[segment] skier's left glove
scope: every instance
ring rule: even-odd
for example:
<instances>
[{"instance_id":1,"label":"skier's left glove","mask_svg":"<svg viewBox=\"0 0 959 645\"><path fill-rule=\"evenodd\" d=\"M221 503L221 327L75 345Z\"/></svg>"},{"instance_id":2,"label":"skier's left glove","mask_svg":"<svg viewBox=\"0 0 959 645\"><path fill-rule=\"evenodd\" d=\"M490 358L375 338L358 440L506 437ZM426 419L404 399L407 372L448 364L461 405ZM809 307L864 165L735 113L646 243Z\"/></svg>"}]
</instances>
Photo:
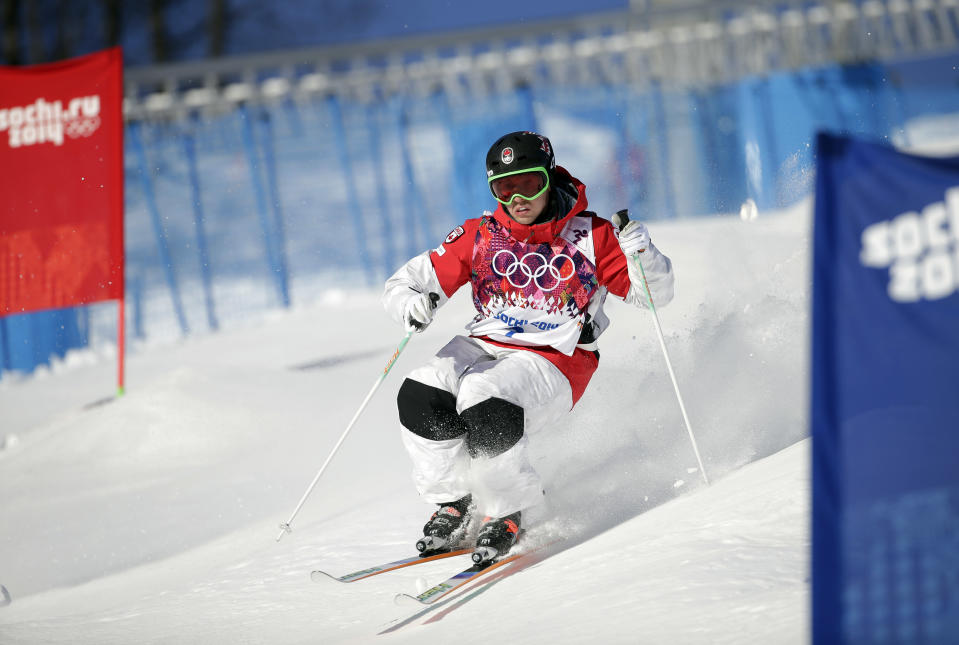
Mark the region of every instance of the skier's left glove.
<instances>
[{"instance_id":1,"label":"skier's left glove","mask_svg":"<svg viewBox=\"0 0 959 645\"><path fill-rule=\"evenodd\" d=\"M421 332L425 330L432 320L434 312L439 302L439 295L433 292L427 293L414 292L405 302L403 308L403 319L405 327L408 332L414 331Z\"/></svg>"},{"instance_id":2,"label":"skier's left glove","mask_svg":"<svg viewBox=\"0 0 959 645\"><path fill-rule=\"evenodd\" d=\"M643 223L637 220L631 220L619 231L619 243L622 250L627 257L644 253L649 247L651 242L648 229Z\"/></svg>"}]
</instances>

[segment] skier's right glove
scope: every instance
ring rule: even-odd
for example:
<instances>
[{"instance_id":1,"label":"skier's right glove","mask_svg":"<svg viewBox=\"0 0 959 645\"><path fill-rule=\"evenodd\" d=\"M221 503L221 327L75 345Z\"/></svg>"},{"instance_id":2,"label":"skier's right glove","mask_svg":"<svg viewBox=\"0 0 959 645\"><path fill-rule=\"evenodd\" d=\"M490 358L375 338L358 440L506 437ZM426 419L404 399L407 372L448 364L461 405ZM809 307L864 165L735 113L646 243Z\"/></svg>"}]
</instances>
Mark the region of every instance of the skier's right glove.
<instances>
[{"instance_id":1,"label":"skier's right glove","mask_svg":"<svg viewBox=\"0 0 959 645\"><path fill-rule=\"evenodd\" d=\"M651 243L649 232L646 226L640 220L629 220L619 232L619 242L624 254L628 257L638 254L645 253Z\"/></svg>"},{"instance_id":2,"label":"skier's right glove","mask_svg":"<svg viewBox=\"0 0 959 645\"><path fill-rule=\"evenodd\" d=\"M439 295L432 292L428 293L413 292L413 295L406 300L403 306L403 319L406 331L423 332L432 320L434 312L439 302Z\"/></svg>"}]
</instances>

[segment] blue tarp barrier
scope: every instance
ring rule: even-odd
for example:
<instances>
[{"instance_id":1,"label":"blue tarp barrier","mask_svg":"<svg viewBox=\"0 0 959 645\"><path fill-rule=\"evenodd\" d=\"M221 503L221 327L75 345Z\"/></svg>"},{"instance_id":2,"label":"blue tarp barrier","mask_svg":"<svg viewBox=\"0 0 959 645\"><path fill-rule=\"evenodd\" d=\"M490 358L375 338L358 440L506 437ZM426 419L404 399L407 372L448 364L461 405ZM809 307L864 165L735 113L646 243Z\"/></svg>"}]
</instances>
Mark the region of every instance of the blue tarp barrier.
<instances>
[{"instance_id":1,"label":"blue tarp barrier","mask_svg":"<svg viewBox=\"0 0 959 645\"><path fill-rule=\"evenodd\" d=\"M955 643L959 633L959 158L928 158L903 154L883 145L823 134L819 136L815 210L812 369L813 511L813 634L815 643Z\"/></svg>"}]
</instances>

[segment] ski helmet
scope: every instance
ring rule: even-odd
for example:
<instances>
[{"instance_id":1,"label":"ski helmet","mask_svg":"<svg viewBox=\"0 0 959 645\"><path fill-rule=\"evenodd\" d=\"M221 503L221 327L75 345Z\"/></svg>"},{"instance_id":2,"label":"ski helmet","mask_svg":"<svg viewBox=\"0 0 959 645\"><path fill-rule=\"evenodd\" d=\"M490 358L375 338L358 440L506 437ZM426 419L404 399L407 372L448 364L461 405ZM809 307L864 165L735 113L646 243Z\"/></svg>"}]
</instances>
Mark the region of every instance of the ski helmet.
<instances>
[{"instance_id":1,"label":"ski helmet","mask_svg":"<svg viewBox=\"0 0 959 645\"><path fill-rule=\"evenodd\" d=\"M503 203L507 203L499 199L493 186L494 181L505 176L540 170L545 176L545 181L542 186L543 190L548 188L555 162L552 146L546 137L529 131L519 131L505 135L496 141L489 150L486 157L486 166L489 186L494 197Z\"/></svg>"},{"instance_id":2,"label":"ski helmet","mask_svg":"<svg viewBox=\"0 0 959 645\"><path fill-rule=\"evenodd\" d=\"M550 172L555 166L555 160L552 146L547 138L534 132L524 131L518 131L503 136L493 144L486 156L486 166L488 178L494 178L505 173L542 167Z\"/></svg>"}]
</instances>

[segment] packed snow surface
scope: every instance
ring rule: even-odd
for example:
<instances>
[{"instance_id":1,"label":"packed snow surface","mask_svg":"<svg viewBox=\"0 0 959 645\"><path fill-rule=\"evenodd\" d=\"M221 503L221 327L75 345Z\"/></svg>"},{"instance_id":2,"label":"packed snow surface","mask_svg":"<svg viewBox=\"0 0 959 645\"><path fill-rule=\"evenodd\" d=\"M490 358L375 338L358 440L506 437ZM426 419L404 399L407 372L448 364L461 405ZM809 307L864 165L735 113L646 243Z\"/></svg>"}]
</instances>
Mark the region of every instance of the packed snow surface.
<instances>
[{"instance_id":1,"label":"packed snow surface","mask_svg":"<svg viewBox=\"0 0 959 645\"><path fill-rule=\"evenodd\" d=\"M554 542L541 556L511 565L489 585L466 589L425 612L393 605L395 592L417 593L468 565L465 557L425 564L350 585L312 583L310 570L322 569L337 575L407 556L432 508L417 499L400 439L394 399L404 373L426 361L472 317L468 293L457 294L427 331L413 338L293 523L293 532L277 542L277 533L404 336L380 308L377 293L328 292L322 298L217 334L135 348L127 360L127 395L110 401L115 367L108 349L87 350L31 377L0 381L0 581L13 599L0 613L1 643L365 643L369 642L530 643L800 643L808 641L809 475L807 414L810 205L809 201L785 212L650 223L653 240L675 262L676 299L659 312L665 340L712 486L702 481L649 313L610 299L611 327L601 340L602 360L590 388L566 422L532 437L533 460L546 485L548 507L526 536L529 544Z\"/></svg>"}]
</instances>

